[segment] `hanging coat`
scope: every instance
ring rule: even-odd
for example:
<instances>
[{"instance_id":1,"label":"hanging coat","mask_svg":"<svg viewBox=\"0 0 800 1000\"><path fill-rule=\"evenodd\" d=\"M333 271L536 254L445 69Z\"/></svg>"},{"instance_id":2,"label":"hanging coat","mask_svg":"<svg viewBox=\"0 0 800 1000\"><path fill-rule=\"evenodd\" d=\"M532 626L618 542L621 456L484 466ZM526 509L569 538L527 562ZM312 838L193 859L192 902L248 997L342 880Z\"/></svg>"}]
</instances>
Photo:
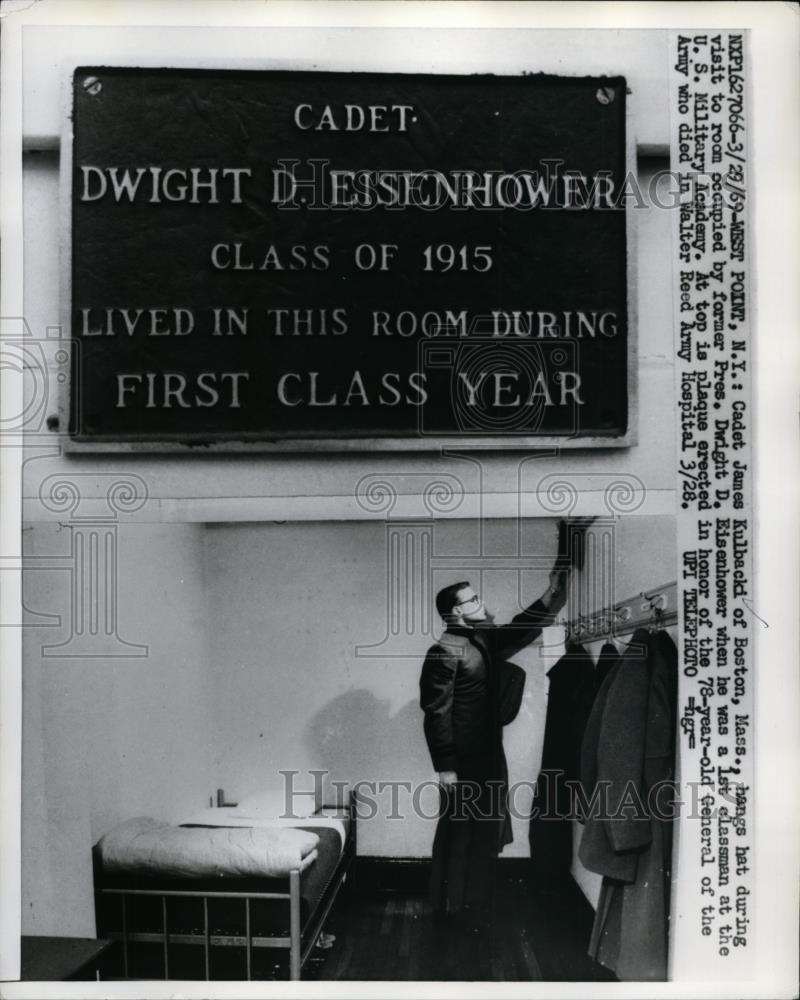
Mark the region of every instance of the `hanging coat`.
<instances>
[{"instance_id":1,"label":"hanging coat","mask_svg":"<svg viewBox=\"0 0 800 1000\"><path fill-rule=\"evenodd\" d=\"M665 980L667 971L673 792L677 698L677 647L663 631L652 635L642 628L634 634L631 644L603 682L586 729L582 751L582 783L588 800L594 791L600 792L600 813L589 809L578 855L586 868L604 876L588 953L616 973L618 979L633 981Z\"/></svg>"},{"instance_id":2,"label":"hanging coat","mask_svg":"<svg viewBox=\"0 0 800 1000\"><path fill-rule=\"evenodd\" d=\"M591 801L597 783L597 749L605 705L609 689L620 663L620 654L612 644L606 643L603 647L595 672L596 694L585 727L581 745L581 755L579 773L582 796L578 800L576 810L579 822L585 823L585 809ZM588 837L598 834L595 829ZM585 853L589 849L588 845L582 849ZM588 836L584 831L583 840Z\"/></svg>"},{"instance_id":3,"label":"hanging coat","mask_svg":"<svg viewBox=\"0 0 800 1000\"><path fill-rule=\"evenodd\" d=\"M572 830L573 800L571 784L577 782L580 776L580 751L583 734L595 695L595 673L592 659L584 647L578 644L570 644L564 654L548 672L549 686L541 766L534 794L529 831L529 839L532 870L540 884L555 882L569 875L572 860Z\"/></svg>"},{"instance_id":4,"label":"hanging coat","mask_svg":"<svg viewBox=\"0 0 800 1000\"><path fill-rule=\"evenodd\" d=\"M525 680L524 670L505 660L534 640L554 616L538 600L505 626L450 627L427 654L420 680L420 703L424 713L424 732L435 770L457 772L457 785L440 789L440 812L432 852L431 901L435 909L456 913L466 905L479 906L488 902L491 894L491 861L512 838L507 806L507 767L502 744L502 728L516 717L521 704Z\"/></svg>"},{"instance_id":5,"label":"hanging coat","mask_svg":"<svg viewBox=\"0 0 800 1000\"><path fill-rule=\"evenodd\" d=\"M607 641L601 649L596 666L595 671L596 684L598 691L602 684L611 669L618 661L620 655L615 645Z\"/></svg>"}]
</instances>

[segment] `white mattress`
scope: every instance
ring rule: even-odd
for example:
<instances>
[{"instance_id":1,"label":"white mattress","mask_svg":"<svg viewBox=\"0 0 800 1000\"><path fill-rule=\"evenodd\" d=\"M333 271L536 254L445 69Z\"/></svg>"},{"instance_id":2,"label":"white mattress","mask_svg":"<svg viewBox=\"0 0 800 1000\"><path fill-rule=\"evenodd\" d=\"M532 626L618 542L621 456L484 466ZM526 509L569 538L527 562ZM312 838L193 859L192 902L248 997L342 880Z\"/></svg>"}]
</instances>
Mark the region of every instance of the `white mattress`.
<instances>
[{"instance_id":1,"label":"white mattress","mask_svg":"<svg viewBox=\"0 0 800 1000\"><path fill-rule=\"evenodd\" d=\"M180 878L225 876L246 877L254 876L283 877L293 870L303 870L316 859L319 838L314 832L264 827L206 827L181 828L146 817L136 817L119 824L101 838L98 845L105 870L109 872L124 872Z\"/></svg>"},{"instance_id":2,"label":"white mattress","mask_svg":"<svg viewBox=\"0 0 800 1000\"><path fill-rule=\"evenodd\" d=\"M205 808L182 821L178 825L189 826L269 828L314 828L318 827L335 829L339 835L341 843L340 851L344 849L350 819L316 814L307 818L278 818L250 813L237 807Z\"/></svg>"}]
</instances>

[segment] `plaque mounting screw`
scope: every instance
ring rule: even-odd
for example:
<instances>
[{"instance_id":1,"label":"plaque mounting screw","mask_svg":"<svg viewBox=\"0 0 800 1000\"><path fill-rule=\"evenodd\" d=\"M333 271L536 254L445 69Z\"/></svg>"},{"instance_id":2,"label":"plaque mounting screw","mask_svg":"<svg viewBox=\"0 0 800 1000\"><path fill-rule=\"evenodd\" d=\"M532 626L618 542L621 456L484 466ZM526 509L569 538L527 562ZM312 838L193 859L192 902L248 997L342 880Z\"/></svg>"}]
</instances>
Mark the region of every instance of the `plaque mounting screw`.
<instances>
[{"instance_id":1,"label":"plaque mounting screw","mask_svg":"<svg viewBox=\"0 0 800 1000\"><path fill-rule=\"evenodd\" d=\"M599 87L596 93L596 98L598 102L604 105L608 105L614 101L614 92L612 88L608 87Z\"/></svg>"},{"instance_id":2,"label":"plaque mounting screw","mask_svg":"<svg viewBox=\"0 0 800 1000\"><path fill-rule=\"evenodd\" d=\"M102 87L100 80L96 77L90 76L83 81L83 87L86 92L93 96L97 95L101 91Z\"/></svg>"}]
</instances>

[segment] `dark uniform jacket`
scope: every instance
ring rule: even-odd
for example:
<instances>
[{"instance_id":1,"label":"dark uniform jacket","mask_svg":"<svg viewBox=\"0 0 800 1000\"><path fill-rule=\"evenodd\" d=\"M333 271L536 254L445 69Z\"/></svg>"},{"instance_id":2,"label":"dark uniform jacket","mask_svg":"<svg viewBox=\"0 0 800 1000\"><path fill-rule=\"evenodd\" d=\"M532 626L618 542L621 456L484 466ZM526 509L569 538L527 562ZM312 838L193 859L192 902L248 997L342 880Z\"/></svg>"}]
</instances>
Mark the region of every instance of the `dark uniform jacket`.
<instances>
[{"instance_id":1,"label":"dark uniform jacket","mask_svg":"<svg viewBox=\"0 0 800 1000\"><path fill-rule=\"evenodd\" d=\"M440 788L440 811L432 851L430 899L435 911L454 914L469 909L479 914L490 912L493 889L492 860L512 838L507 806L507 770L502 744L502 727L514 719L520 708L525 680L525 671L505 660L534 640L553 617L538 600L505 626L450 627L427 654L420 679L420 702L424 714L424 731L435 770L457 772L457 784ZM472 808L465 810L468 790Z\"/></svg>"},{"instance_id":2,"label":"dark uniform jacket","mask_svg":"<svg viewBox=\"0 0 800 1000\"><path fill-rule=\"evenodd\" d=\"M537 600L506 625L469 627L451 626L427 653L420 680L420 703L424 713L424 731L434 768L438 771L455 771L460 779L499 782L502 788L507 780L507 767L502 745L502 728L515 718L521 705L525 681L525 671L506 660L539 636L543 627L551 623L554 616ZM502 793L497 797L500 825L497 850L513 839L505 806L505 797Z\"/></svg>"},{"instance_id":3,"label":"dark uniform jacket","mask_svg":"<svg viewBox=\"0 0 800 1000\"><path fill-rule=\"evenodd\" d=\"M520 708L525 679L524 670L505 661L538 637L542 628L554 619L538 600L515 617L509 625L468 627L450 626L438 642L429 649L423 667L420 682L420 704L425 714L424 730L434 768L438 771L456 770L471 758L495 754L502 740L502 726L513 720Z\"/></svg>"}]
</instances>

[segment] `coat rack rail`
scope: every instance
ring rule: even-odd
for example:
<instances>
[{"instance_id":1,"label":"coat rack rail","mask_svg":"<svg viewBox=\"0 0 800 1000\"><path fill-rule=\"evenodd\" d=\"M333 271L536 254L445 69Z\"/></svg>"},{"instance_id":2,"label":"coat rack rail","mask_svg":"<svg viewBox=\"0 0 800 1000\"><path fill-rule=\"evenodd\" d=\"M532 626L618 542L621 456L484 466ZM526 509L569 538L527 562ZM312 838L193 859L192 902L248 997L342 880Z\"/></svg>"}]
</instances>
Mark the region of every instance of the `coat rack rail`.
<instances>
[{"instance_id":1,"label":"coat rack rail","mask_svg":"<svg viewBox=\"0 0 800 1000\"><path fill-rule=\"evenodd\" d=\"M603 639L616 635L629 634L641 627L663 627L676 623L678 619L678 597L676 580L647 590L629 598L585 615L578 615L565 623L568 641L582 641Z\"/></svg>"}]
</instances>

